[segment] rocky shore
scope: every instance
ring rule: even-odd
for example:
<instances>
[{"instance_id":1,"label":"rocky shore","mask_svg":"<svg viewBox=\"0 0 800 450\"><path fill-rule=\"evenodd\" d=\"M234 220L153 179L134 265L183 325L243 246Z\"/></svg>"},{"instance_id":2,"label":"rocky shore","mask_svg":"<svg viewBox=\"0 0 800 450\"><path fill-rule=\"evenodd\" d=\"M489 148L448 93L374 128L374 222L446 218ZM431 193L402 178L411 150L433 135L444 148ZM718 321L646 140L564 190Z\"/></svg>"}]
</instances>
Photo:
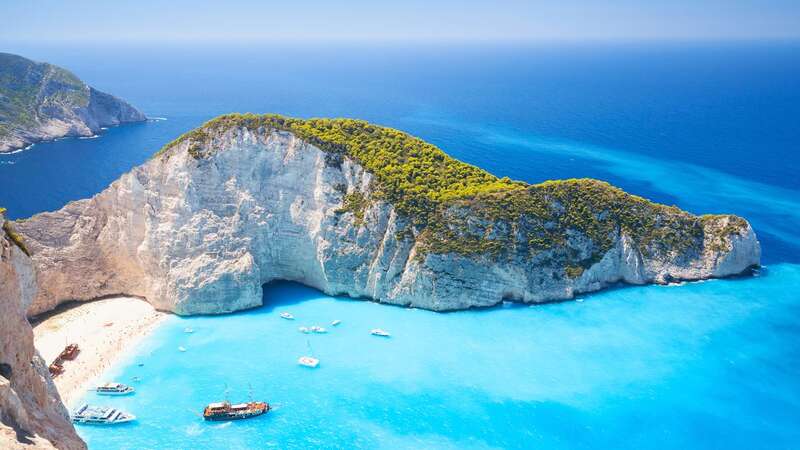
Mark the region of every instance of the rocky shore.
<instances>
[{"instance_id":1,"label":"rocky shore","mask_svg":"<svg viewBox=\"0 0 800 450\"><path fill-rule=\"evenodd\" d=\"M14 151L41 141L70 136L90 137L98 134L102 128L129 122L139 122L147 119L144 114L126 102L114 96L97 90L89 86L67 70L51 64L35 62L20 56L0 52L0 153Z\"/></svg>"},{"instance_id":2,"label":"rocky shore","mask_svg":"<svg viewBox=\"0 0 800 450\"><path fill-rule=\"evenodd\" d=\"M431 145L399 132L358 121L304 121L273 116L224 116L172 143L150 161L128 173L93 198L70 203L60 211L38 215L15 224L33 253L40 287L28 313L35 314L52 309L61 302L124 294L147 298L157 309L183 314L224 313L261 305L263 284L276 279L298 281L321 291L440 311L490 306L505 300L533 303L567 299L620 282L643 284L737 275L760 262L760 245L747 221L733 215L697 216L636 197L596 180L569 180L530 185L498 178L452 159ZM379 161L370 158L390 148ZM458 172L469 183L449 175ZM398 184L392 173L402 174Z\"/></svg>"}]
</instances>

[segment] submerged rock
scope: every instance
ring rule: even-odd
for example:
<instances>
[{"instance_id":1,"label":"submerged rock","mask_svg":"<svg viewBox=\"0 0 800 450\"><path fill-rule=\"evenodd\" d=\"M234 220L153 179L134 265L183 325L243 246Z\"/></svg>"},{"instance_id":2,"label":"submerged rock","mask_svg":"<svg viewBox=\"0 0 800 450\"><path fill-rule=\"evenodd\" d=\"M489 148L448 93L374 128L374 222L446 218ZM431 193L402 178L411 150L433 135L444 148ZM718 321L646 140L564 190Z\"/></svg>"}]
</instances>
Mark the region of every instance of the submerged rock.
<instances>
[{"instance_id":1,"label":"submerged rock","mask_svg":"<svg viewBox=\"0 0 800 450\"><path fill-rule=\"evenodd\" d=\"M508 300L532 303L566 299L622 281L636 284L730 276L759 264L760 246L752 229L745 219L727 215L699 217L636 197L597 180L564 180L532 185L494 177L481 169L456 161L433 146L398 131L355 120L301 120L274 116L230 115L219 118L169 144L151 160L126 174L94 198L70 203L59 211L40 214L15 224L31 250L38 272L38 292L29 314L48 311L64 300L85 300L113 294L141 295L160 309L183 314L224 313L261 305L263 284L273 280L294 280L333 295L340 294L440 311L489 306Z\"/></svg>"},{"instance_id":2,"label":"submerged rock","mask_svg":"<svg viewBox=\"0 0 800 450\"><path fill-rule=\"evenodd\" d=\"M128 122L145 121L146 117L138 110L122 100L88 86L69 71L51 64L35 62L20 56L0 52L0 153L12 151L40 141L68 136L93 136L100 132L102 127L113 126Z\"/></svg>"},{"instance_id":3,"label":"submerged rock","mask_svg":"<svg viewBox=\"0 0 800 450\"><path fill-rule=\"evenodd\" d=\"M33 333L24 313L36 293L36 279L33 264L20 246L17 237L9 237L10 228L6 225L0 232L0 449L35 448L83 449L85 445L76 433L50 377L46 365L34 347ZM0 223L6 222L0 208Z\"/></svg>"}]
</instances>

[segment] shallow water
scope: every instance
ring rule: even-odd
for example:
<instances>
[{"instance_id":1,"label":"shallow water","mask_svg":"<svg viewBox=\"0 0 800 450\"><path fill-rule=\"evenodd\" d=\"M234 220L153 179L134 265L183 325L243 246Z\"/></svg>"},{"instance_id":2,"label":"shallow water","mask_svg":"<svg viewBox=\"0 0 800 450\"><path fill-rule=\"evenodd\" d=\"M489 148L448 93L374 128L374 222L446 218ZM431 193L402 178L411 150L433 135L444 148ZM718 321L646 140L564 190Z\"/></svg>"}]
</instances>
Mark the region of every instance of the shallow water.
<instances>
[{"instance_id":1,"label":"shallow water","mask_svg":"<svg viewBox=\"0 0 800 450\"><path fill-rule=\"evenodd\" d=\"M797 351L800 273L800 176L800 126L800 44L779 44L461 48L186 48L8 49L67 66L95 86L121 96L160 120L108 129L97 139L66 139L0 157L0 202L13 218L24 217L96 193L178 135L216 115L233 111L274 112L300 116L344 116L364 118L418 134L456 157L500 175L528 181L589 176L605 180L636 194L698 213L742 213L756 227L768 268L757 277L662 287L629 287L586 296L581 302L439 314L329 297L295 284L270 285L263 309L222 317L172 318L130 359L105 375L124 382L141 375L135 397L87 400L120 406L140 416L138 423L114 429L79 428L92 448L433 448L794 448L800 440L800 356ZM249 383L255 395L279 406L265 417L237 423L207 424L197 417L205 403L221 399L228 384L231 400L247 400ZM295 331L299 325L326 324L337 318L344 322L325 336L306 336ZM296 359L307 351L307 340L323 364L315 371L296 366ZM366 334L373 327L387 328L394 336L383 340ZM276 317L280 310L292 311L299 319L291 323Z\"/></svg>"},{"instance_id":2,"label":"shallow water","mask_svg":"<svg viewBox=\"0 0 800 450\"><path fill-rule=\"evenodd\" d=\"M791 264L769 267L757 278L687 284L681 286L622 288L586 297L581 301L531 307L517 306L443 314L330 297L291 282L268 285L263 308L224 317L171 318L127 362L107 373L107 378L133 384L138 390L133 397L108 399L89 394L86 400L128 409L139 417L138 423L113 429L81 427L79 431L92 448L451 448L791 448L800 438L796 420L800 415L800 351L797 346L800 300L791 287L800 284L800 268ZM250 386L254 397L275 404L277 409L259 418L233 423L205 423L198 415L206 403L223 399L227 385L231 401L248 400ZM298 366L295 359L310 352L322 361L317 370ZM307 335L297 331L297 326L326 325L329 334ZM393 336L385 340L368 334L372 327L386 328ZM280 311L291 311L297 320L280 319ZM338 327L328 326L333 319L343 320Z\"/></svg>"}]
</instances>

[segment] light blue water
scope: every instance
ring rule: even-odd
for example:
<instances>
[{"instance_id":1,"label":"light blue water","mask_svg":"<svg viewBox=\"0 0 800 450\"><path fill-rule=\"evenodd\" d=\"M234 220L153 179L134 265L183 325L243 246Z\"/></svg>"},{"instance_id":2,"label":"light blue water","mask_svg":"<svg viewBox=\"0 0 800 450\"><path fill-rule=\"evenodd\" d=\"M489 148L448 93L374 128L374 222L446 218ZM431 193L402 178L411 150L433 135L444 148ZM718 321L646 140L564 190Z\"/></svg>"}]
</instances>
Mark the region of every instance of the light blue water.
<instances>
[{"instance_id":1,"label":"light blue water","mask_svg":"<svg viewBox=\"0 0 800 450\"><path fill-rule=\"evenodd\" d=\"M457 157L500 175L533 182L551 178L590 176L606 180L637 194L696 212L735 212L748 218L757 230L768 266L757 278L717 281L680 286L623 288L588 296L581 302L440 314L327 297L297 285L281 284L267 288L264 309L223 317L173 318L149 339L140 353L105 376L123 381L142 376L136 396L101 401L126 408L141 417L137 424L112 430L79 429L92 448L311 448L797 448L800 437L800 364L798 315L800 311L800 176L800 56L798 43L738 45L636 45L476 48L204 48L7 49L68 66L92 84L128 99L159 121L115 128L92 140L66 139L0 158L0 204L19 218L95 193L177 135L218 114L233 111L279 112L291 115L360 117L416 133ZM205 404L220 398L227 383L233 400L246 399L248 382L256 395L280 406L262 418L231 424L206 424L196 416ZM298 325L325 324L338 317L345 322L328 335L307 337L323 364L316 372L296 366L296 358L306 351L306 336L295 331ZM381 340L366 334L376 325L392 331L393 339ZM291 310L298 318L295 324L276 317L280 310ZM192 336L181 332L187 325L197 330Z\"/></svg>"}]
</instances>

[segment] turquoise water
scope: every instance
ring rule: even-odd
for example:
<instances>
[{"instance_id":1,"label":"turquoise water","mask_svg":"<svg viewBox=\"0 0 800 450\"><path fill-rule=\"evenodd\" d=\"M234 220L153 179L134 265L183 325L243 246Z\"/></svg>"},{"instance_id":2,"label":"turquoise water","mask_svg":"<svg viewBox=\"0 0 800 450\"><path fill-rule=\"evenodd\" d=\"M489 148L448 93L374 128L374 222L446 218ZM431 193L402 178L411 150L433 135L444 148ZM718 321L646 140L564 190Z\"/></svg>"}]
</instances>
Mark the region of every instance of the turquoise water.
<instances>
[{"instance_id":1,"label":"turquoise water","mask_svg":"<svg viewBox=\"0 0 800 450\"><path fill-rule=\"evenodd\" d=\"M89 395L87 400L129 409L139 417L138 423L113 429L82 427L78 430L92 448L408 448L548 448L793 448L799 441L800 393L797 389L799 347L781 335L798 332L799 301L793 289L800 278L799 267L779 264L756 278L688 284L681 286L623 288L585 297L583 301L531 307L518 306L444 314L328 297L297 284L281 283L268 286L264 308L224 317L171 318L127 362L109 372L106 377L133 384L138 390L134 397L110 399ZM227 384L231 401L246 400L251 386L254 397L276 404L275 411L245 422L205 423L198 415L206 403L222 399ZM307 342L322 363L317 370L298 366L295 359L307 353ZM328 335L306 335L297 331L298 325L327 325ZM382 326L393 334L389 340L368 335L369 329ZM298 320L288 321L277 317L280 311L291 311ZM344 321L337 327L328 326L334 318Z\"/></svg>"},{"instance_id":2,"label":"turquoise water","mask_svg":"<svg viewBox=\"0 0 800 450\"><path fill-rule=\"evenodd\" d=\"M64 139L0 158L0 202L13 218L24 217L94 194L176 136L214 116L232 111L277 112L291 115L360 117L408 131L436 144L454 156L500 175L528 181L587 176L606 180L633 193L698 213L738 212L752 222L761 241L766 268L758 277L663 287L627 287L587 296L580 302L440 314L328 297L292 283L268 286L264 308L224 317L170 318L132 358L105 375L123 382L142 376L135 397L87 400L124 407L141 418L137 424L108 430L80 428L92 449L197 448L623 448L750 449L797 448L800 441L800 325L800 238L800 125L800 43L790 43L564 45L549 47L474 47L244 48L163 46L159 48L33 48L7 49L66 66L97 87L132 101L150 116L167 119L109 129L99 139ZM249 383L257 396L280 406L264 417L240 423L207 424L197 417L204 404L221 398L228 384L231 400L247 400ZM344 323L327 335L305 337L295 327L338 319ZM306 338L323 364L316 372L296 366L296 358L306 351ZM385 341L366 334L373 327L387 328L394 336ZM299 317L295 324L276 317L284 309Z\"/></svg>"}]
</instances>

